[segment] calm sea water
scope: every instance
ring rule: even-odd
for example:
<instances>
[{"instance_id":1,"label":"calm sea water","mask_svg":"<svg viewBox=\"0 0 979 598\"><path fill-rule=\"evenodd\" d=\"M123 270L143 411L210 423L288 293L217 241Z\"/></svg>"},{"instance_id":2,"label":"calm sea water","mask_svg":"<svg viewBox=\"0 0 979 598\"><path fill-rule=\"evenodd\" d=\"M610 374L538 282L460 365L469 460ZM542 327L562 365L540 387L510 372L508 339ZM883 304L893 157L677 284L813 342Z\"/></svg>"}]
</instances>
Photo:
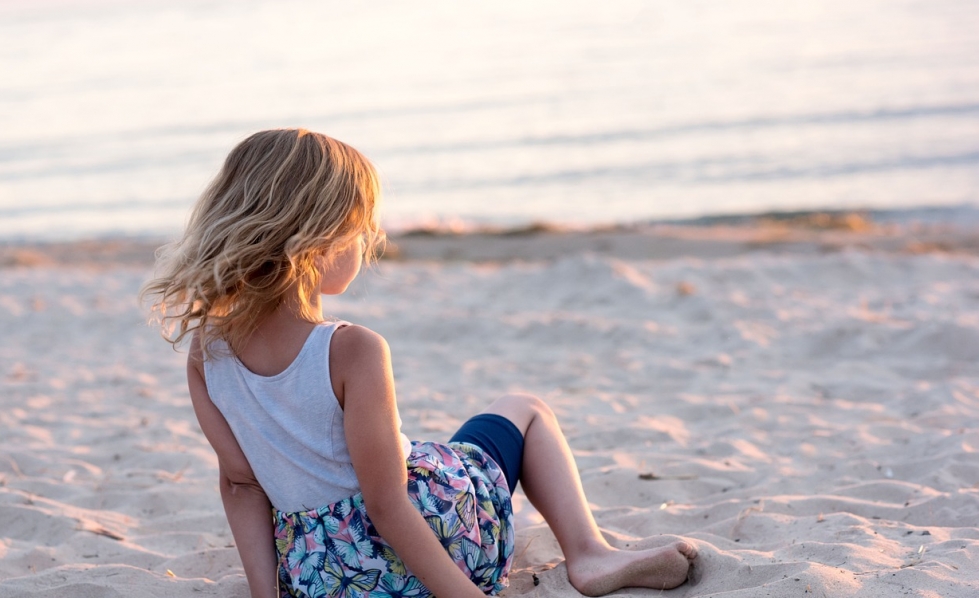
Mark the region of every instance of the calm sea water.
<instances>
[{"instance_id":1,"label":"calm sea water","mask_svg":"<svg viewBox=\"0 0 979 598\"><path fill-rule=\"evenodd\" d=\"M354 144L374 160L385 176L387 226L454 221L512 224L541 220L590 224L775 209L894 207L979 204L979 7L975 0L744 0L740 1L658 0L436 3L231 0L149 2L0 0L0 239L56 239L118 235L173 235L183 224L189 208L233 144L257 129L292 125L317 129Z\"/></svg>"}]
</instances>

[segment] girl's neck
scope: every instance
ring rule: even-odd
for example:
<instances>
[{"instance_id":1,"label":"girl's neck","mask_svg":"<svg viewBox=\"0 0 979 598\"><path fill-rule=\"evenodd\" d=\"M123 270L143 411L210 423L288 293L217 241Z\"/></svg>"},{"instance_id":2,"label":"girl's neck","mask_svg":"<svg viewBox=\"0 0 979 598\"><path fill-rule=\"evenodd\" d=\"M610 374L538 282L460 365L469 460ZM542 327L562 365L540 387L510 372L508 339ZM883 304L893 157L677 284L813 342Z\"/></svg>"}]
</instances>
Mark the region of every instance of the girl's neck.
<instances>
[{"instance_id":1,"label":"girl's neck","mask_svg":"<svg viewBox=\"0 0 979 598\"><path fill-rule=\"evenodd\" d=\"M256 328L237 353L238 358L251 372L265 376L271 376L282 372L295 360L316 324L299 317L299 300L297 294L293 294L262 319ZM318 293L311 302L319 313L321 307L321 301Z\"/></svg>"}]
</instances>

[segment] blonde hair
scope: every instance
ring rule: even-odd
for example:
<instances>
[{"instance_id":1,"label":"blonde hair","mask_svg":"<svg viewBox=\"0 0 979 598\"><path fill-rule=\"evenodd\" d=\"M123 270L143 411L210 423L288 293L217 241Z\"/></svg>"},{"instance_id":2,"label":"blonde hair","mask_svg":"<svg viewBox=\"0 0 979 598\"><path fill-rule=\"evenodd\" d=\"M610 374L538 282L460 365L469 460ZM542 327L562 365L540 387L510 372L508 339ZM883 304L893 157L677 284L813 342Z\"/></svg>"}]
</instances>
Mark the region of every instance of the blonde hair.
<instances>
[{"instance_id":1,"label":"blonde hair","mask_svg":"<svg viewBox=\"0 0 979 598\"><path fill-rule=\"evenodd\" d=\"M380 197L379 176L371 163L358 150L327 136L301 129L268 130L251 135L230 152L221 170L196 203L183 238L157 251L157 277L142 287L141 298L152 297L165 338L174 345L197 329L206 358L210 341L219 338L227 342L232 351L237 351L257 327L261 319L277 307L294 287L299 290L299 316L314 323L323 320L313 300L321 282L316 260L329 259L362 234L365 239L365 261L371 264L384 237L374 212Z\"/></svg>"}]
</instances>

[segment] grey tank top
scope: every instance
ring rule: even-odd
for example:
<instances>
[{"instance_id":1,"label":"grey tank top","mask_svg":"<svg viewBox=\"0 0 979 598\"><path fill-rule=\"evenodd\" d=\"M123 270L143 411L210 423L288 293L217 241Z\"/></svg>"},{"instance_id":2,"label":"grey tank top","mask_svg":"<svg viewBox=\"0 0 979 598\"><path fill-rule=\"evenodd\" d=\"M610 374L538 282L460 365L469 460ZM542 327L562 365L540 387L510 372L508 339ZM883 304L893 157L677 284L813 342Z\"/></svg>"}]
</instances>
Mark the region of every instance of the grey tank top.
<instances>
[{"instance_id":1,"label":"grey tank top","mask_svg":"<svg viewBox=\"0 0 979 598\"><path fill-rule=\"evenodd\" d=\"M250 371L231 353L224 341L215 341L212 354L219 356L204 360L205 380L210 399L226 419L257 479L275 508L286 513L316 509L359 493L359 486L347 449L342 410L333 389L329 368L330 343L334 332L347 322L331 322L316 326L293 362L282 372L273 376L261 376ZM410 449L410 441L401 433L400 439L406 455Z\"/></svg>"}]
</instances>

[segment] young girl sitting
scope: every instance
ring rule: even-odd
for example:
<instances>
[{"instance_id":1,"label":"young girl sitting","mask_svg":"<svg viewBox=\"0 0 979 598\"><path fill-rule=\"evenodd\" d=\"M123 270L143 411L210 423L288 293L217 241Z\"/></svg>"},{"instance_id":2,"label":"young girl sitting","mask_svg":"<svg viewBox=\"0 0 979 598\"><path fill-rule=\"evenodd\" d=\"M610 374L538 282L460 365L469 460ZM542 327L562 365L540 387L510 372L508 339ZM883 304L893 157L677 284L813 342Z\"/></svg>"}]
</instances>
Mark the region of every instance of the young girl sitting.
<instances>
[{"instance_id":1,"label":"young girl sitting","mask_svg":"<svg viewBox=\"0 0 979 598\"><path fill-rule=\"evenodd\" d=\"M221 495L253 597L290 596L409 596L476 597L496 593L506 585L514 544L510 494L518 483L551 527L565 555L570 582L585 595L601 595L629 585L667 590L684 583L697 550L686 541L646 551L619 551L605 542L588 508L572 455L552 411L537 397L506 395L464 424L448 443L410 442L401 432L388 345L380 335L358 325L323 320L319 296L343 293L384 237L377 224L378 178L373 166L356 150L327 136L303 130L273 130L254 134L231 151L221 171L197 204L183 239L160 250L158 277L145 287L175 343L191 335L187 373L190 394L201 428L218 456Z\"/></svg>"}]
</instances>

